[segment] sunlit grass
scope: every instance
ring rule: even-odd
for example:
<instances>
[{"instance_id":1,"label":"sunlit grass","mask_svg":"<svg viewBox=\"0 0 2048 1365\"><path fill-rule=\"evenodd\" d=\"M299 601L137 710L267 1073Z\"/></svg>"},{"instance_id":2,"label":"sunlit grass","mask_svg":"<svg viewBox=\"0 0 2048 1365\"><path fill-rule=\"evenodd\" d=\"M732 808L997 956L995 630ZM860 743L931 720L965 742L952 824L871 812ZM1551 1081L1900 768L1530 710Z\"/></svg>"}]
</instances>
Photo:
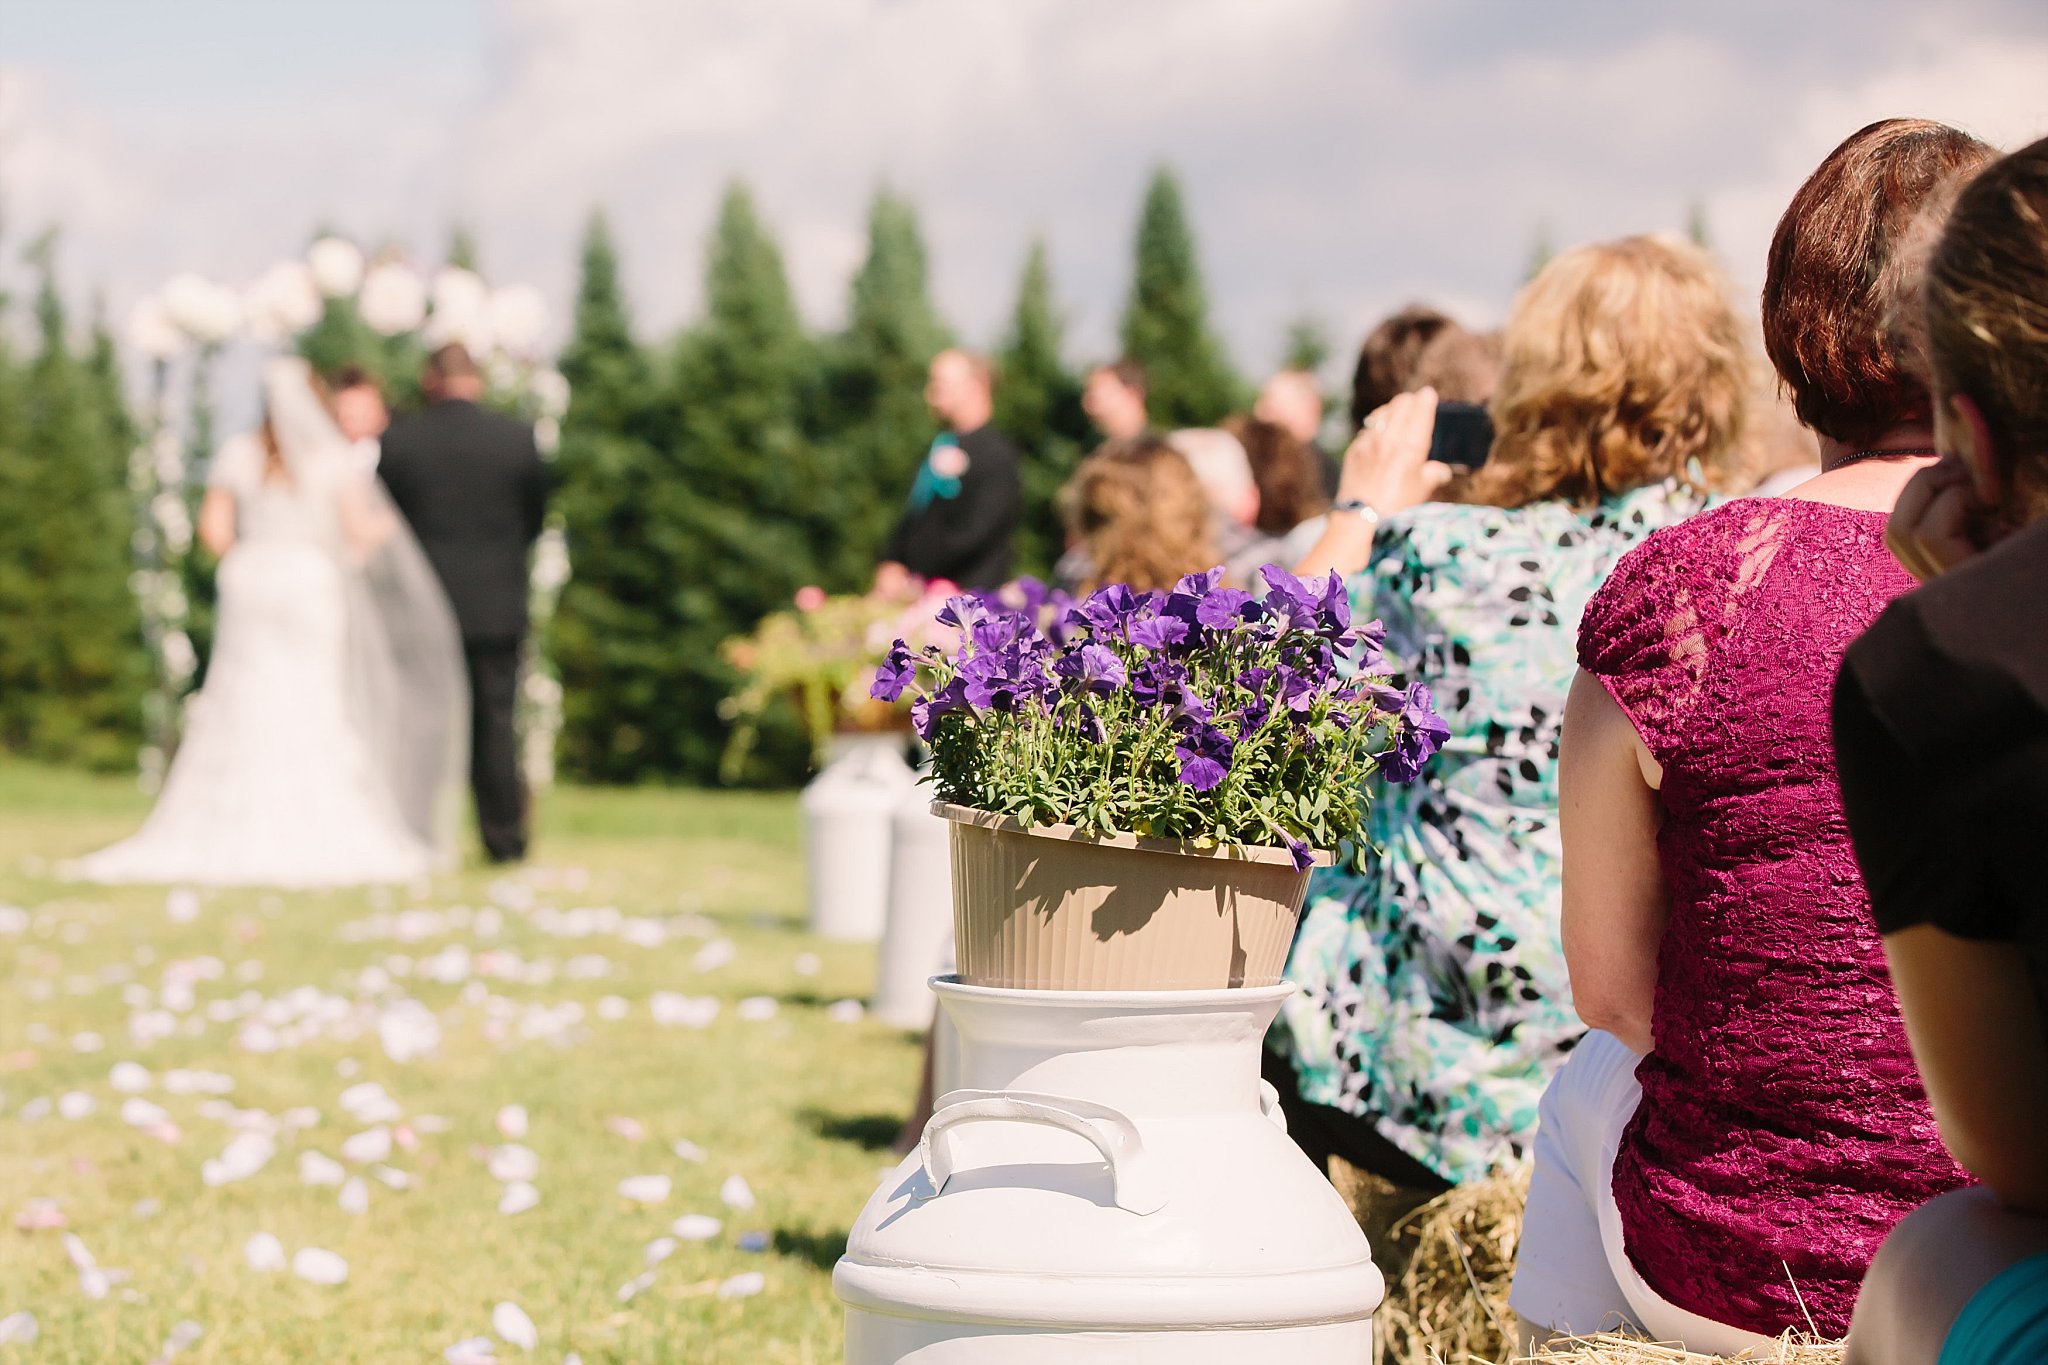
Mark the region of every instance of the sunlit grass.
<instances>
[{"instance_id":1,"label":"sunlit grass","mask_svg":"<svg viewBox=\"0 0 2048 1365\"><path fill-rule=\"evenodd\" d=\"M0 1314L29 1309L41 1325L37 1344L0 1347L0 1363L150 1361L184 1318L206 1330L180 1361L348 1362L435 1361L458 1339L489 1334L493 1304L517 1302L539 1326L537 1353L500 1346L500 1360L615 1362L827 1362L839 1358L840 1322L828 1275L846 1229L888 1159L881 1150L916 1081L914 1041L871 1022L835 1023L827 1004L871 989L873 950L816 942L802 933L801 866L794 799L753 794L557 791L543 804L535 865L509 890L476 868L415 893L211 894L192 923L173 922L163 889L87 889L51 880L50 865L128 832L147 807L130 782L0 764L0 901L28 911L26 932L0 935ZM237 1045L238 1020L208 1021L208 1003L253 991L274 1000L302 986L371 1003L360 973L395 957L422 960L454 943L469 947L480 974L466 983L397 979L393 988L433 1008L446 1032L437 1054L401 1066L367 1032L256 1054ZM300 1183L297 1157L308 1148L339 1158L341 1141L360 1128L336 1103L345 1086L378 1080L407 1112L449 1121L388 1161L415 1178L402 1193L371 1179L367 1214L343 1213L334 1188ZM251 1179L210 1189L199 1174L233 1132L199 1112L201 1097L165 1094L162 1073L180 1066L232 1075L234 1105L277 1115L297 1105L320 1110L318 1126L280 1139L278 1154ZM483 1168L501 1105L527 1106L542 1202L516 1217L495 1212L502 1187ZM480 907L505 901L500 933L482 936L475 921L417 942L347 940L341 930L378 909ZM665 941L645 948L612 933L571 940L544 934L520 912L522 887L544 908L607 907L669 924ZM143 1046L130 1041L130 1014L157 1006L169 963L218 957L224 975L200 982L180 1035ZM242 1248L257 1231L342 1254L351 1275L331 1289L249 1269ZM13 1217L34 1199L51 1198L101 1265L131 1272L103 1301L87 1299L56 1231L15 1231ZM183 1135L172 1143L123 1122L108 1070L119 1060L139 1061L156 1079L143 1097L165 1107ZM682 1245L630 1303L617 1292L647 1267L644 1249L686 1211L725 1219L719 1238ZM655 1024L647 1002L657 990L719 997L723 1008L704 1030ZM586 1013L563 1041L521 1037L518 1007L575 1001ZM545 985L481 976L492 948L555 968ZM675 1178L667 1203L638 1208L616 1192L623 1177L656 1172ZM22 1116L74 1089L97 1103L89 1118ZM744 1175L760 1199L751 1213L724 1208L718 1190L729 1174ZM734 960L709 972L691 965L708 933L732 941ZM719 1299L721 1282L758 1269L768 1282L757 1298ZM609 961L601 979L568 979L568 960L593 953ZM772 1019L743 1020L734 1005L754 995L780 1002ZM630 1002L625 1019L601 1020L596 1004L609 994ZM708 1153L700 1165L670 1152L680 1138ZM645 1126L640 1142L614 1131L614 1116ZM746 1233L765 1233L766 1251L741 1248Z\"/></svg>"}]
</instances>

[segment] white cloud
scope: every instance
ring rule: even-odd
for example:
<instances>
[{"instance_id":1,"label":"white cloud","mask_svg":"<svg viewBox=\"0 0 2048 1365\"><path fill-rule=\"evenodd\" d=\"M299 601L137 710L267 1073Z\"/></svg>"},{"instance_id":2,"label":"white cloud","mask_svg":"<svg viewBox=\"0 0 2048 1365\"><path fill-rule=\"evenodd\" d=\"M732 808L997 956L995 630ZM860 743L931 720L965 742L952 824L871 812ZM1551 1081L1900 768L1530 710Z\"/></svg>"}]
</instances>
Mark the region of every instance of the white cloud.
<instances>
[{"instance_id":1,"label":"white cloud","mask_svg":"<svg viewBox=\"0 0 2048 1365\"><path fill-rule=\"evenodd\" d=\"M643 330L657 334L688 318L698 299L703 240L726 180L743 176L781 238L802 307L821 326L838 319L872 188L886 179L920 205L941 308L969 340L995 338L1030 236L1047 233L1077 356L1109 350L1126 280L1130 235L1146 170L1162 157L1182 169L1217 312L1245 366L1270 361L1289 318L1314 311L1348 344L1379 312L1415 296L1447 302L1483 320L1504 314L1539 220L1561 241L1682 225L1688 203L1702 198L1733 275L1752 292L1771 225L1800 178L1846 132L1883 113L1919 113L1956 120L2011 143L2048 130L2048 24L2024 7L1981 11L1970 26L1895 21L1834 39L1862 10L1841 0L1799 27L1613 18L1603 3L1547 6L1537 31L1482 4L1416 12L1335 0L802 0L508 0L496 12L484 82L411 89L376 72L250 119L227 104L185 108L169 78L152 116L81 106L58 69L0 75L0 182L12 237L45 220L65 223L73 275L107 283L114 313L179 268L246 281L324 221L372 240L397 235L431 258L454 217L476 227L490 274L539 283L566 318L577 236L591 206L610 210Z\"/></svg>"}]
</instances>

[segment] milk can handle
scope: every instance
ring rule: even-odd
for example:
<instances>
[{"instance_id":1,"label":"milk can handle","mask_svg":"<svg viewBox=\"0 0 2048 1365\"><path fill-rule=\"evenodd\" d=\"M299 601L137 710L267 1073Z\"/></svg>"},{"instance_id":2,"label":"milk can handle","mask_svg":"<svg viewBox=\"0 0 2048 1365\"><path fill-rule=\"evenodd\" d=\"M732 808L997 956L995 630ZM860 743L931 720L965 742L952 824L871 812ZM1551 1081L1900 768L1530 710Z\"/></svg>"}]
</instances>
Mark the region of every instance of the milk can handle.
<instances>
[{"instance_id":1,"label":"milk can handle","mask_svg":"<svg viewBox=\"0 0 2048 1365\"><path fill-rule=\"evenodd\" d=\"M1094 1102L1036 1093L959 1090L947 1095L924 1129L919 1146L920 1160L937 1194L942 1192L955 1171L953 1145L946 1137L953 1128L974 1122L1015 1122L1056 1128L1078 1135L1092 1144L1110 1166L1116 1205L1141 1216L1157 1211L1167 1200L1157 1172L1134 1123L1119 1111Z\"/></svg>"}]
</instances>

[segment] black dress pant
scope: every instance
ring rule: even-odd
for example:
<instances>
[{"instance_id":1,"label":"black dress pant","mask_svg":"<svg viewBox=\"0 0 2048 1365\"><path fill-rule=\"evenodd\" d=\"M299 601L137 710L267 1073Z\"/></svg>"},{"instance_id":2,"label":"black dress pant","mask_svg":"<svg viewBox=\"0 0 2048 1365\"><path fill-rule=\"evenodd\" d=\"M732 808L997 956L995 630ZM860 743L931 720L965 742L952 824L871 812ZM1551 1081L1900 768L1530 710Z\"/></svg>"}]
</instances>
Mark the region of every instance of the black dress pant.
<instances>
[{"instance_id":1,"label":"black dress pant","mask_svg":"<svg viewBox=\"0 0 2048 1365\"><path fill-rule=\"evenodd\" d=\"M520 641L464 642L471 697L470 777L481 841L490 860L501 862L522 859L526 853L528 800L521 770L515 715L521 651Z\"/></svg>"}]
</instances>

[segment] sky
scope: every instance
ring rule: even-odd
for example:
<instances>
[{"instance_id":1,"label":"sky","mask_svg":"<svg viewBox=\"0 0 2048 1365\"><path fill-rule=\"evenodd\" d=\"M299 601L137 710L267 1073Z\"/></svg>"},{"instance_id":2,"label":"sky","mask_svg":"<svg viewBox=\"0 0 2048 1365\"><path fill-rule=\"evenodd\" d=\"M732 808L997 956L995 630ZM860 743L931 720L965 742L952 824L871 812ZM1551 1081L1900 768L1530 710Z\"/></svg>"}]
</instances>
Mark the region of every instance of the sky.
<instances>
[{"instance_id":1,"label":"sky","mask_svg":"<svg viewBox=\"0 0 2048 1365\"><path fill-rule=\"evenodd\" d=\"M939 309L970 345L999 341L1029 240L1046 238L1076 362L1113 353L1139 199L1151 168L1171 164L1183 179L1217 323L1240 367L1255 373L1276 362L1290 321L1315 316L1345 353L1381 314L1419 298L1486 325L1505 314L1539 233L1557 244L1681 227L1698 203L1745 311L1752 314L1769 230L1800 180L1840 139L1875 117L1939 117L2011 147L2048 133L2048 6L2034 0L1113 0L10 0L0 8L0 267L44 226L59 225L67 281L103 294L116 321L178 270L244 285L323 225L436 262L455 221L474 230L487 276L540 286L565 324L579 237L593 208L611 217L639 330L656 338L689 321L700 301L704 239L725 184L743 178L779 235L804 315L820 328L838 324L874 188L891 184L919 206Z\"/></svg>"}]
</instances>

